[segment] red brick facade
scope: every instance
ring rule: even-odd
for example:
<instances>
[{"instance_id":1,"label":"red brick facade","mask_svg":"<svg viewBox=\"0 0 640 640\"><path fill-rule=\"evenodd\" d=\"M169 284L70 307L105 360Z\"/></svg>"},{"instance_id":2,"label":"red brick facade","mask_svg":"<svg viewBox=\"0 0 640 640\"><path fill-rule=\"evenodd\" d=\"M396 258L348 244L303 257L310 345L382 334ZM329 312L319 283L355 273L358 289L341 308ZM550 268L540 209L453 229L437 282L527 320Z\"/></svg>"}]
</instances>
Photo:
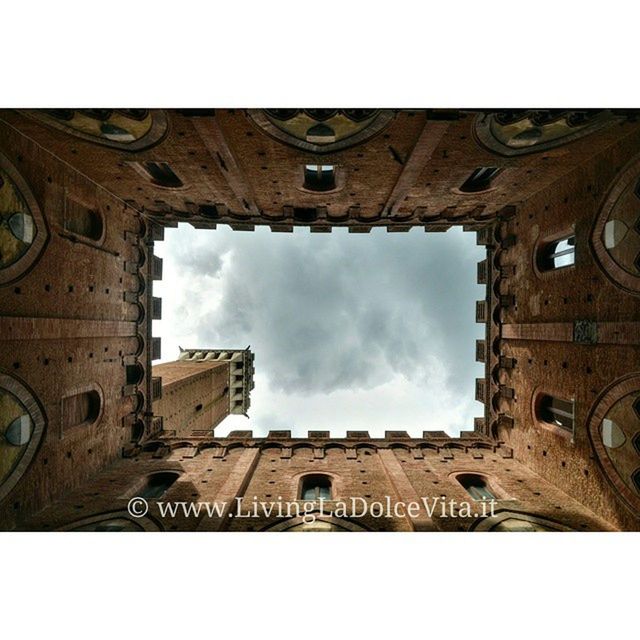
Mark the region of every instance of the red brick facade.
<instances>
[{"instance_id":1,"label":"red brick facade","mask_svg":"<svg viewBox=\"0 0 640 640\"><path fill-rule=\"evenodd\" d=\"M126 504L154 470L178 472L163 499L211 501L300 499L301 478L310 473L330 478L332 498L415 500L424 497L468 498L458 474L482 475L498 498L498 518L413 516L325 521L326 528L408 530L483 530L525 521L549 529L639 529L640 489L626 470L633 469L638 416L614 404L636 394L640 353L640 223L640 125L619 113L569 114L527 113L396 111L370 116L370 125L347 125L344 114L311 113L319 119L304 141L293 126L312 117L304 112L282 121L257 111L233 110L187 112L170 110L122 116L111 112L91 116L100 126L93 134L84 115L9 110L0 113L0 168L31 210L28 245L21 256L0 270L0 363L3 427L18 444L3 446L0 485L0 528L72 528L114 518L128 522ZM477 319L487 327L476 353L487 369L475 392L486 408L473 433L455 440L433 432L418 440L391 433L381 441L362 434L335 441L326 434L295 441L287 432L260 440L246 434L217 440L198 432L216 425L229 409L229 402L200 416L185 415L206 401L203 387L224 392L220 366L174 404L150 365L161 353L151 334L151 320L160 316L160 302L153 298L152 280L162 276L162 262L153 255L153 242L180 220L208 229L222 223L246 231L261 223L283 232L299 224L321 233L341 225L362 233L377 225L399 232L418 225L435 232L456 224L475 231L488 253L477 272L488 293L477 309ZM296 519L183 518L171 521L139 520L136 527L211 530L298 527ZM541 418L546 397L572 404L571 429ZM304 169L331 166L333 184L321 193L307 187ZM574 265L552 268L554 247L570 236ZM604 419L625 445L613 446L602 429ZM23 246L3 235L3 251ZM248 385L235 401L248 407ZM30 418L10 424L21 410Z\"/></svg>"}]
</instances>

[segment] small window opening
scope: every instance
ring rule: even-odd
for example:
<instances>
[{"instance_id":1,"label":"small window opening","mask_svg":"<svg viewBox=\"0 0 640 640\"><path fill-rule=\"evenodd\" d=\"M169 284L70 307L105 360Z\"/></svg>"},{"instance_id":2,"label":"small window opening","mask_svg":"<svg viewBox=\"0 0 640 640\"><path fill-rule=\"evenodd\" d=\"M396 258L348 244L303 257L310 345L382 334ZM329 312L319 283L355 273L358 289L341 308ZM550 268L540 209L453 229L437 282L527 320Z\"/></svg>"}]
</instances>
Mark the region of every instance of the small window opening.
<instances>
[{"instance_id":1,"label":"small window opening","mask_svg":"<svg viewBox=\"0 0 640 640\"><path fill-rule=\"evenodd\" d=\"M142 166L152 182L159 186L167 188L178 188L183 186L183 183L180 178L176 175L167 162L155 162L147 161L142 163Z\"/></svg>"},{"instance_id":2,"label":"small window opening","mask_svg":"<svg viewBox=\"0 0 640 640\"><path fill-rule=\"evenodd\" d=\"M66 207L64 219L64 229L77 235L83 236L94 242L100 240L103 234L104 226L102 215L97 211L72 200L68 200Z\"/></svg>"},{"instance_id":3,"label":"small window opening","mask_svg":"<svg viewBox=\"0 0 640 640\"><path fill-rule=\"evenodd\" d=\"M490 188L492 180L496 177L500 170L498 167L481 167L474 170L470 176L465 181L460 188L460 191L466 193L472 193L484 191Z\"/></svg>"},{"instance_id":4,"label":"small window opening","mask_svg":"<svg viewBox=\"0 0 640 640\"><path fill-rule=\"evenodd\" d=\"M495 500L496 496L491 490L486 480L483 476L476 474L462 474L457 477L458 482L459 482L474 500Z\"/></svg>"},{"instance_id":5,"label":"small window opening","mask_svg":"<svg viewBox=\"0 0 640 640\"><path fill-rule=\"evenodd\" d=\"M142 490L138 493L138 496L147 499L157 499L164 495L168 489L172 486L179 477L179 473L169 472L161 472L150 475L147 480L146 484Z\"/></svg>"},{"instance_id":6,"label":"small window opening","mask_svg":"<svg viewBox=\"0 0 640 640\"><path fill-rule=\"evenodd\" d=\"M301 499L306 500L318 500L321 498L327 500L332 500L332 486L330 477L325 475L309 475L303 477L301 488Z\"/></svg>"},{"instance_id":7,"label":"small window opening","mask_svg":"<svg viewBox=\"0 0 640 640\"><path fill-rule=\"evenodd\" d=\"M323 165L307 164L304 170L304 188L309 190L321 192L329 191L335 189L336 185L335 178L335 169L334 165Z\"/></svg>"},{"instance_id":8,"label":"small window opening","mask_svg":"<svg viewBox=\"0 0 640 640\"><path fill-rule=\"evenodd\" d=\"M62 403L62 418L63 428L67 428L83 424L89 425L95 422L99 416L101 405L100 396L96 390L92 390L63 398Z\"/></svg>"},{"instance_id":9,"label":"small window opening","mask_svg":"<svg viewBox=\"0 0 640 640\"><path fill-rule=\"evenodd\" d=\"M561 399L548 395L543 395L538 402L537 412L537 416L539 420L559 427L568 431L573 432L574 426L574 402Z\"/></svg>"},{"instance_id":10,"label":"small window opening","mask_svg":"<svg viewBox=\"0 0 640 640\"><path fill-rule=\"evenodd\" d=\"M575 235L571 235L546 244L539 249L537 263L540 271L549 271L575 265Z\"/></svg>"}]
</instances>

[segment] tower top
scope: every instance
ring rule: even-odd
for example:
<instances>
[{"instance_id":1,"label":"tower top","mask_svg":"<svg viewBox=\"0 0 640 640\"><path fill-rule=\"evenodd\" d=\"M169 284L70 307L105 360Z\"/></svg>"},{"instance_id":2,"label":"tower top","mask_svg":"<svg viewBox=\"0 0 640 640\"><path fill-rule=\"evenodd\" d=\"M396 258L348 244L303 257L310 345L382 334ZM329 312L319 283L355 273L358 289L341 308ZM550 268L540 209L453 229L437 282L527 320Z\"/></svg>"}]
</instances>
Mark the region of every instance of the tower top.
<instances>
[{"instance_id":1,"label":"tower top","mask_svg":"<svg viewBox=\"0 0 640 640\"><path fill-rule=\"evenodd\" d=\"M188 349L180 348L178 361L211 363L216 362L229 362L230 368L230 381L229 385L230 403L230 413L247 415L250 405L250 393L254 386L254 355L249 346L244 349L204 349L200 348Z\"/></svg>"}]
</instances>

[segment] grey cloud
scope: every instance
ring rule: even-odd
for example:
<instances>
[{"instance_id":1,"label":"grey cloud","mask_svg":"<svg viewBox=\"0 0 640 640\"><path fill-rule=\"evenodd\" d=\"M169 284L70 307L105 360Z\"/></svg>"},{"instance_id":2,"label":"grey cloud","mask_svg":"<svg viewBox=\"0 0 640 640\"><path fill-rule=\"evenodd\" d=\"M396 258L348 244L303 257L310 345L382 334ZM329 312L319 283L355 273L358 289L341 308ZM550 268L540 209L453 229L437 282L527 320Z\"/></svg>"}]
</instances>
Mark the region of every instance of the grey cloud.
<instances>
[{"instance_id":1,"label":"grey cloud","mask_svg":"<svg viewBox=\"0 0 640 640\"><path fill-rule=\"evenodd\" d=\"M369 235L311 234L306 230L292 234L275 234L263 229L250 233L233 232L224 227L212 232L180 229L171 243L173 264L193 278L205 275L221 279L222 301L216 316L193 318L199 339L207 346L245 346L250 343L256 355L256 367L267 374L271 389L298 394L327 393L340 389L370 389L391 379L398 372L428 390L434 358L446 365L448 386L455 392L469 394L478 371L474 364L474 341L481 331L474 324L474 301L482 292L475 284L475 263L483 257L473 235L452 231L445 234L425 234L416 229L407 234L373 233ZM229 252L230 270L224 271L222 256Z\"/></svg>"}]
</instances>

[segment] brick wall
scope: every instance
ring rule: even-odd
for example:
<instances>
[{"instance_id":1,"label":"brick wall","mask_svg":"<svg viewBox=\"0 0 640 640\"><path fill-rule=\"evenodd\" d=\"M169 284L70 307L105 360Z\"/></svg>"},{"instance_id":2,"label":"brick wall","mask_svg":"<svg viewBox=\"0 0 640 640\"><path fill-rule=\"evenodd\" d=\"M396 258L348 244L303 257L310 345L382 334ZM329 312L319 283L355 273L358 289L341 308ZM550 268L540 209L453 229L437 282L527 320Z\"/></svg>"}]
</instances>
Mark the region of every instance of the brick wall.
<instances>
[{"instance_id":1,"label":"brick wall","mask_svg":"<svg viewBox=\"0 0 640 640\"><path fill-rule=\"evenodd\" d=\"M179 435L189 435L196 430L213 430L229 413L230 394L229 389L229 362L205 363L194 363L177 361L153 366L152 371L154 376L159 376L163 379L162 398L153 404L154 415L163 417L165 430L174 431Z\"/></svg>"},{"instance_id":2,"label":"brick wall","mask_svg":"<svg viewBox=\"0 0 640 640\"><path fill-rule=\"evenodd\" d=\"M514 391L513 399L494 395L493 420L499 412L513 418L513 425L498 429L498 437L513 447L516 458L618 527L637 528L637 516L624 507L611 488L594 454L586 424L596 401L607 386L638 368L640 360L640 306L638 298L615 285L603 272L595 261L591 232L609 187L625 166L638 152L637 140L629 139L613 144L598 158L573 171L563 181L523 202L513 218L501 226L498 236L515 238L513 245L499 251L498 262L510 274L497 280L500 294L514 296L514 302L500 311L501 329L500 354L516 360L513 369L496 368L492 375L496 384ZM561 430L541 424L535 417L534 398L538 392L546 392L557 397L575 400L575 431L573 439ZM567 233L573 229L576 237L575 266L541 273L535 266L535 256L542 240ZM574 342L575 320L592 322L597 334L597 345Z\"/></svg>"},{"instance_id":3,"label":"brick wall","mask_svg":"<svg viewBox=\"0 0 640 640\"><path fill-rule=\"evenodd\" d=\"M0 287L0 371L17 378L30 389L45 414L45 428L35 456L17 485L0 505L1 528L9 528L62 493L78 486L115 459L132 438L132 425L145 418L147 353L146 298L136 293L130 302L125 299L125 294L138 291L141 282L147 286L144 268L147 251L144 240L146 226L139 214L22 135L0 123L1 150L26 182L43 214L48 239L39 257L27 272ZM62 398L89 388L98 390L101 397L100 418L94 423L64 428L61 420ZM104 234L96 243L65 230L65 215L71 203L79 203L100 213L103 218ZM127 385L125 363L142 363L143 377L135 385Z\"/></svg>"},{"instance_id":4,"label":"brick wall","mask_svg":"<svg viewBox=\"0 0 640 640\"><path fill-rule=\"evenodd\" d=\"M166 451L140 451L132 458L122 460L98 476L80 491L53 505L28 523L28 528L51 529L71 526L81 520L101 515L107 518L126 509L128 500L138 493L148 473L169 470L179 471L180 477L159 500L198 502L224 500L233 505L231 518L226 511L223 518L191 517L159 518L153 505L148 513L158 526L170 530L260 530L283 525L287 518L267 516L236 518L235 499L242 498L241 514L252 514L254 502L294 502L300 499L300 478L306 474L328 474L332 480L333 500L350 501L352 496L369 503L390 499L392 504L420 499L474 502L456 479L456 473L477 472L486 476L500 495L495 508L496 519L505 511L541 518L557 526L580 530L607 530L609 525L584 506L512 457L510 448L499 447L480 437L466 439L432 438L421 440L314 439L305 440L230 438L221 439L192 438L188 443L178 439L168 439ZM412 518L403 515L377 518L372 516L350 518L350 523L364 529L394 531L427 530L469 530L481 524L483 517L444 517L438 507L430 519L424 510Z\"/></svg>"}]
</instances>

